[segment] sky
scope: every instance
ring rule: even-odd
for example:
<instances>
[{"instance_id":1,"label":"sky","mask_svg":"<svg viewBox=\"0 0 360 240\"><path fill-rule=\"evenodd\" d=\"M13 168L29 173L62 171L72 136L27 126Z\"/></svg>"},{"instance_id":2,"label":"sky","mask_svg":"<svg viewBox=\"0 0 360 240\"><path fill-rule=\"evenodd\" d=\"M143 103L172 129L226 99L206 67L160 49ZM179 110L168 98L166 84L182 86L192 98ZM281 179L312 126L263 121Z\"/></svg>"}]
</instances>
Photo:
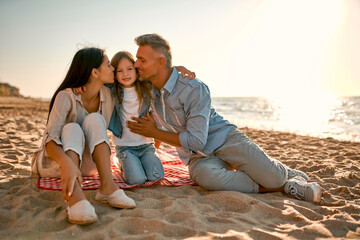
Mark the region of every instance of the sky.
<instances>
[{"instance_id":1,"label":"sky","mask_svg":"<svg viewBox=\"0 0 360 240\"><path fill-rule=\"evenodd\" d=\"M212 96L260 96L285 99L301 97L342 96L360 96L360 1L356 0L233 0L184 0L180 1L170 0L110 0L106 1L86 0L64 0L60 1L48 0L0 0L0 82L6 82L19 88L22 95L33 97L50 98L65 76L71 61L76 51L85 46L97 46L105 49L110 59L117 51L126 50L136 55L137 47L134 41L134 37L147 33L158 33L170 42L174 65L182 65L195 72L198 78L209 86Z\"/></svg>"}]
</instances>

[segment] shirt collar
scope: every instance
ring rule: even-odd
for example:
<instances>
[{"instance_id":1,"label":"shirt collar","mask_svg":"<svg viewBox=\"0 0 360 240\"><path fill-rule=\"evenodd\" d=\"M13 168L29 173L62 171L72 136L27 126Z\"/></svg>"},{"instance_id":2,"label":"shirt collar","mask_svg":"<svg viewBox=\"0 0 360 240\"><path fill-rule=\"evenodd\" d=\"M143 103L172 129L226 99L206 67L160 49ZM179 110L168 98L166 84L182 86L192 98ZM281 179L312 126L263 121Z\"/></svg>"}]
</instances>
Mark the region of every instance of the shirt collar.
<instances>
[{"instance_id":1,"label":"shirt collar","mask_svg":"<svg viewBox=\"0 0 360 240\"><path fill-rule=\"evenodd\" d=\"M170 93L172 92L175 86L176 82L178 79L178 74L179 74L177 70L174 67L172 73L170 77L164 86L163 89L165 89Z\"/></svg>"},{"instance_id":2,"label":"shirt collar","mask_svg":"<svg viewBox=\"0 0 360 240\"><path fill-rule=\"evenodd\" d=\"M100 102L104 102L106 101L105 99L105 95L104 91L105 91L104 87L101 87L99 93L100 91ZM82 98L81 100L81 96L80 94L78 95L74 94L75 96L75 100L79 102L83 105Z\"/></svg>"},{"instance_id":3,"label":"shirt collar","mask_svg":"<svg viewBox=\"0 0 360 240\"><path fill-rule=\"evenodd\" d=\"M105 96L105 92L104 92L106 88L106 86L105 88L104 86L100 88L100 102L105 102L106 101Z\"/></svg>"}]
</instances>

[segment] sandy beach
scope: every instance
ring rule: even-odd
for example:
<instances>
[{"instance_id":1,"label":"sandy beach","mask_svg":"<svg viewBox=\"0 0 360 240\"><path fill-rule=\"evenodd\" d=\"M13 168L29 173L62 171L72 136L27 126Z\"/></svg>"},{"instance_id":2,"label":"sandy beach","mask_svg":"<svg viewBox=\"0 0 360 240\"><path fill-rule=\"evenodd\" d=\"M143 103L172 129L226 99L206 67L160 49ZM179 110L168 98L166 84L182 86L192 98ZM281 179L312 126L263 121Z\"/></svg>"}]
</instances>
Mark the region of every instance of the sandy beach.
<instances>
[{"instance_id":1,"label":"sandy beach","mask_svg":"<svg viewBox=\"0 0 360 240\"><path fill-rule=\"evenodd\" d=\"M318 182L324 190L323 199L317 204L298 200L283 193L253 194L225 191L219 192L207 191L198 186L185 186L175 187L156 185L149 187L138 187L125 190L128 195L136 201L137 209L115 209L94 200L95 190L85 190L86 196L94 206L99 218L98 222L85 226L71 225L67 220L66 207L60 191L44 190L37 188L37 178L30 178L30 165L32 154L40 144L47 117L48 102L29 98L0 97L0 239L217 239L360 239L360 143L338 141L330 138L322 139L281 132L267 131L245 128L240 128L271 156L280 160L290 167L302 170L308 174L312 181Z\"/></svg>"}]
</instances>

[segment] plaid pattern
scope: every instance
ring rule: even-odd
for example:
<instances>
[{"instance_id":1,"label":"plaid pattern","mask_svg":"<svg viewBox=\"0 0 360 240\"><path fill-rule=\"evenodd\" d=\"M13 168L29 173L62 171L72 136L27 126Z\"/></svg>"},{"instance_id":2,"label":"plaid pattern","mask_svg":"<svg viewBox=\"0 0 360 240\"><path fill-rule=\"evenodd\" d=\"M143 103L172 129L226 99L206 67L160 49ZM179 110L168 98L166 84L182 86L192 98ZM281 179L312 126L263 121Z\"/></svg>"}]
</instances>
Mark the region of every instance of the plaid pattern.
<instances>
[{"instance_id":1,"label":"plaid pattern","mask_svg":"<svg viewBox=\"0 0 360 240\"><path fill-rule=\"evenodd\" d=\"M171 186L192 185L196 185L190 178L188 170L186 166L182 163L177 154L176 149L172 148L162 148L157 150L158 155L162 162L164 169L165 174L164 178L156 181L147 182L144 184L133 185L129 185L124 181L121 170L120 170L117 159L114 153L112 153L112 175L115 182L120 188L124 189L131 188L139 186L151 186L157 184ZM51 190L61 190L61 178L39 178L38 181L37 187L42 189ZM83 189L86 190L98 189L100 185L100 179L98 175L97 176L87 177L83 177Z\"/></svg>"}]
</instances>

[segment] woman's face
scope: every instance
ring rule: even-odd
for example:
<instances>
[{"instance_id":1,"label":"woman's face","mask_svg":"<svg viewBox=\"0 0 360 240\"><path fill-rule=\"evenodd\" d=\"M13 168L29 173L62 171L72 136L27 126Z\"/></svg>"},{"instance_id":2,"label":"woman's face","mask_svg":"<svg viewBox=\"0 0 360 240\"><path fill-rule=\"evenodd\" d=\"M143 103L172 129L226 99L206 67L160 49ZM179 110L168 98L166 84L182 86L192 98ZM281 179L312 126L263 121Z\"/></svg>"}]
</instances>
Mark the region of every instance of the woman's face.
<instances>
[{"instance_id":1,"label":"woman's face","mask_svg":"<svg viewBox=\"0 0 360 240\"><path fill-rule=\"evenodd\" d=\"M118 82L126 88L128 88L133 87L137 77L136 71L133 64L129 59L125 58L124 58L119 61L119 62L116 69L116 78Z\"/></svg>"},{"instance_id":2,"label":"woman's face","mask_svg":"<svg viewBox=\"0 0 360 240\"><path fill-rule=\"evenodd\" d=\"M113 83L114 81L114 69L110 63L110 62L107 56L105 55L102 63L98 69L99 76L99 80L103 83Z\"/></svg>"}]
</instances>

